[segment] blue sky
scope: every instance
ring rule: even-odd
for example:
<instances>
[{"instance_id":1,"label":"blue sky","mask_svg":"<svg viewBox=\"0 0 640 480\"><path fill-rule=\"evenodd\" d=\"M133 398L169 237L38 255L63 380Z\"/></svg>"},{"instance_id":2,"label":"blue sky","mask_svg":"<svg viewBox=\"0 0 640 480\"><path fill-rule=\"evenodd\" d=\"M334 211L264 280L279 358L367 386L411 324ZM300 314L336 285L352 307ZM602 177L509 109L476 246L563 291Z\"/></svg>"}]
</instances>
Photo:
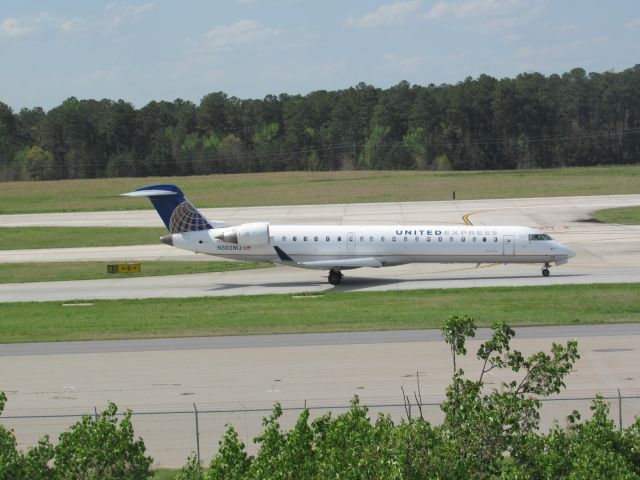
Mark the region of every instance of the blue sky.
<instances>
[{"instance_id":1,"label":"blue sky","mask_svg":"<svg viewBox=\"0 0 640 480\"><path fill-rule=\"evenodd\" d=\"M588 71L622 70L640 62L640 0L398 0L366 1L314 0L133 0L109 2L90 0L7 0L0 3L0 100L15 109L38 106L50 109L69 97L124 99L139 108L152 100L186 99L198 103L205 94L218 90L242 98L262 98L268 94L302 94L321 89L330 90L347 88L362 81L384 89L404 79L414 84L452 83L484 73L500 78L514 76L522 72L563 73L578 65Z\"/></svg>"}]
</instances>

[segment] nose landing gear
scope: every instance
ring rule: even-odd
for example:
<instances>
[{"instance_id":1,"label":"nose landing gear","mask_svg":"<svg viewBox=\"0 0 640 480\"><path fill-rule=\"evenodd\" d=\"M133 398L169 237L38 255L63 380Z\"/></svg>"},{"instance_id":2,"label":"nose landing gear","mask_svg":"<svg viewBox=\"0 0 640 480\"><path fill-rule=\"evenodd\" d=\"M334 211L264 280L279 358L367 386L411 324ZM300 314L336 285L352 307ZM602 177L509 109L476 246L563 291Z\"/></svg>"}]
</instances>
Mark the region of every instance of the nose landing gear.
<instances>
[{"instance_id":1,"label":"nose landing gear","mask_svg":"<svg viewBox=\"0 0 640 480\"><path fill-rule=\"evenodd\" d=\"M343 275L340 271L335 269L331 269L328 276L328 280L331 285L338 285L341 281L343 277Z\"/></svg>"},{"instance_id":2,"label":"nose landing gear","mask_svg":"<svg viewBox=\"0 0 640 480\"><path fill-rule=\"evenodd\" d=\"M550 274L550 269L549 271L550 264L547 262L546 262L543 269L542 268L542 273L543 277L548 277Z\"/></svg>"}]
</instances>

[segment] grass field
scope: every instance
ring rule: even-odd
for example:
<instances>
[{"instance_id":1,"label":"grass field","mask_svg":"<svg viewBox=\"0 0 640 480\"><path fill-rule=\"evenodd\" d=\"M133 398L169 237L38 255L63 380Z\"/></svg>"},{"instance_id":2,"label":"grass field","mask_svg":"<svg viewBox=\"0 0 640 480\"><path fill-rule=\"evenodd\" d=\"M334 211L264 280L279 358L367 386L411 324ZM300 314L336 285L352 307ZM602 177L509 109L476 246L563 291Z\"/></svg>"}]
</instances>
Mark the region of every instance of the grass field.
<instances>
[{"instance_id":1,"label":"grass field","mask_svg":"<svg viewBox=\"0 0 640 480\"><path fill-rule=\"evenodd\" d=\"M640 225L640 207L626 207L624 208L617 208L600 210L593 213L593 217L597 220L603 223L611 223L631 225Z\"/></svg>"},{"instance_id":2,"label":"grass field","mask_svg":"<svg viewBox=\"0 0 640 480\"><path fill-rule=\"evenodd\" d=\"M327 293L323 296L300 298L284 295L104 301L96 301L90 306L66 306L59 302L27 303L6 303L0 305L0 343L74 340L284 333L439 328L449 315L466 314L473 315L479 325L488 325L500 318L513 325L545 325L632 322L640 320L640 284L603 284L599 285L578 285L409 291L358 293Z\"/></svg>"},{"instance_id":3,"label":"grass field","mask_svg":"<svg viewBox=\"0 0 640 480\"><path fill-rule=\"evenodd\" d=\"M48 281L55 281L122 278L127 277L169 275L229 271L268 267L270 264L251 262L184 261L152 261L141 263L141 273L126 273L108 274L106 267L108 263L119 263L117 262L67 262L33 263L0 264L0 283L18 283Z\"/></svg>"},{"instance_id":4,"label":"grass field","mask_svg":"<svg viewBox=\"0 0 640 480\"><path fill-rule=\"evenodd\" d=\"M150 478L153 480L173 480L180 471L180 469L166 469L162 468L164 469L159 469L153 470L153 476Z\"/></svg>"},{"instance_id":5,"label":"grass field","mask_svg":"<svg viewBox=\"0 0 640 480\"><path fill-rule=\"evenodd\" d=\"M0 227L0 250L51 248L66 248L108 246L121 246L159 243L160 236L168 234L165 228L142 227Z\"/></svg>"},{"instance_id":6,"label":"grass field","mask_svg":"<svg viewBox=\"0 0 640 480\"><path fill-rule=\"evenodd\" d=\"M131 178L3 183L3 200L0 205L0 214L46 212L123 210L151 208L145 198L123 198L118 195L141 186L157 183L177 183L195 205L202 207L218 207L408 201L449 200L454 190L458 199L533 197L637 193L640 189L640 165L562 169L506 171L460 172L402 171L301 172L150 178Z\"/></svg>"}]
</instances>

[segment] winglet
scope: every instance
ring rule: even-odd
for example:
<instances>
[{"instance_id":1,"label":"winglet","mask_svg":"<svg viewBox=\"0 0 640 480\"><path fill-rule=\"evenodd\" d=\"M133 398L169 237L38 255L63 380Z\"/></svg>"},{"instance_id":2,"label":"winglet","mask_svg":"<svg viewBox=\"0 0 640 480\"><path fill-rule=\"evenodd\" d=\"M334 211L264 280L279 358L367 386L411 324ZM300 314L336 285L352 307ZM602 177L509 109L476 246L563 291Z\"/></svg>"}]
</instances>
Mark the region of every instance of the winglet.
<instances>
[{"instance_id":1,"label":"winglet","mask_svg":"<svg viewBox=\"0 0 640 480\"><path fill-rule=\"evenodd\" d=\"M296 262L278 246L273 247L277 254L281 262L285 263L291 263L295 264Z\"/></svg>"}]
</instances>

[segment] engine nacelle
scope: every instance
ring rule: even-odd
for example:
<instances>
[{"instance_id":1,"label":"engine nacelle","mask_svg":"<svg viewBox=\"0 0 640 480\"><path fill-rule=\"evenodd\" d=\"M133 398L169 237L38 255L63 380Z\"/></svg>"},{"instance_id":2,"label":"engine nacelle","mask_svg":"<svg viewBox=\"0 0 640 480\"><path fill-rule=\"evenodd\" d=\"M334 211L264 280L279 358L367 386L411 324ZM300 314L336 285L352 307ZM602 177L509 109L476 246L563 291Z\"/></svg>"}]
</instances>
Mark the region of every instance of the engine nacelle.
<instances>
[{"instance_id":1,"label":"engine nacelle","mask_svg":"<svg viewBox=\"0 0 640 480\"><path fill-rule=\"evenodd\" d=\"M214 237L228 243L232 243L244 246L260 246L268 244L269 240L269 223L247 223L227 230Z\"/></svg>"}]
</instances>

